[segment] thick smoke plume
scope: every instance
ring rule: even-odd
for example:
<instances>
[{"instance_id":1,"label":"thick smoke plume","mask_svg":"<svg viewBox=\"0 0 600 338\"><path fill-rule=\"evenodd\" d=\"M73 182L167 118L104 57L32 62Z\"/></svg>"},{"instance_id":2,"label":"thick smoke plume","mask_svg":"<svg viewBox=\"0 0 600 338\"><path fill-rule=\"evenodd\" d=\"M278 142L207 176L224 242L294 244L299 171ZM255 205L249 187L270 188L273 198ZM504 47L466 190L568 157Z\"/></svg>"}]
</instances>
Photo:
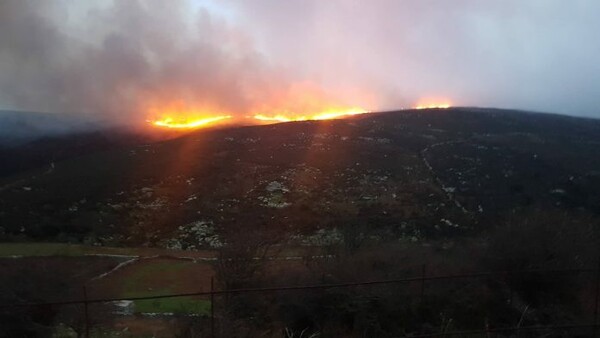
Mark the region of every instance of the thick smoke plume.
<instances>
[{"instance_id":1,"label":"thick smoke plume","mask_svg":"<svg viewBox=\"0 0 600 338\"><path fill-rule=\"evenodd\" d=\"M0 109L68 113L124 123L138 124L166 109L220 111L239 116L278 109L293 111L311 110L322 104L360 106L369 109L391 109L414 106L421 100L448 100L457 105L498 106L600 116L600 65L595 59L600 52L600 41L596 36L600 28L600 3L595 1L534 0L530 1L424 0L420 1L394 0L361 1L343 0L165 1L161 0L83 1L3 0L0 4Z\"/></svg>"},{"instance_id":2,"label":"thick smoke plume","mask_svg":"<svg viewBox=\"0 0 600 338\"><path fill-rule=\"evenodd\" d=\"M288 101L292 108L308 104L301 96L310 91L314 97L334 101L334 95L315 85L291 78L285 70L266 62L267 58L256 50L250 37L238 27L234 27L205 9L183 1L129 1L99 2L98 6L79 8L77 4L63 2L8 0L0 3L0 102L5 109L84 114L120 122L140 123L164 110L225 112L242 115L249 114L259 108ZM299 93L299 88L307 89Z\"/></svg>"}]
</instances>

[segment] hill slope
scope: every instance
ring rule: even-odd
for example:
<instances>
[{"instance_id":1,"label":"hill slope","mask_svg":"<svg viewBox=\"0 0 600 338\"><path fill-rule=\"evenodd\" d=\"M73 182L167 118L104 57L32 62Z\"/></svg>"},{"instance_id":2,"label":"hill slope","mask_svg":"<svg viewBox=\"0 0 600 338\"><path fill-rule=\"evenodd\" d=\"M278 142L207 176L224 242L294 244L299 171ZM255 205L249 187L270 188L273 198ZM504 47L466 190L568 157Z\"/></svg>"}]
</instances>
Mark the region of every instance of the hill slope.
<instances>
[{"instance_id":1,"label":"hill slope","mask_svg":"<svg viewBox=\"0 0 600 338\"><path fill-rule=\"evenodd\" d=\"M178 139L97 153L64 161L34 173L7 177L0 182L0 234L7 240L37 239L87 242L114 245L136 244L183 248L219 246L219 236L258 229L305 235L294 239L319 241L314 234L327 235L322 229L331 229L341 222L354 222L371 230L374 236L394 236L413 239L443 237L472 232L503 217L514 208L569 208L600 214L600 155L600 120L488 109L454 108L442 110L400 111L366 115L344 120L312 121L240 128L194 133Z\"/></svg>"}]
</instances>

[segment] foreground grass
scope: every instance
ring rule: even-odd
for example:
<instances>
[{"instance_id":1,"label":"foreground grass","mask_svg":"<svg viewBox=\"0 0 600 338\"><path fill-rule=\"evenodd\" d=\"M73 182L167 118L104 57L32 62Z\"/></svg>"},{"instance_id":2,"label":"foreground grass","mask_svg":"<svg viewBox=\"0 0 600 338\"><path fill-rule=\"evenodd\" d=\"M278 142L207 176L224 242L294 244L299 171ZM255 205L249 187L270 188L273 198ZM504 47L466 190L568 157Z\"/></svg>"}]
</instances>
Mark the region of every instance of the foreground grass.
<instances>
[{"instance_id":1,"label":"foreground grass","mask_svg":"<svg viewBox=\"0 0 600 338\"><path fill-rule=\"evenodd\" d=\"M27 257L65 256L103 255L112 255L139 256L143 249L133 248L126 248L106 247L61 243L31 243L0 243L0 257L22 256Z\"/></svg>"},{"instance_id":2,"label":"foreground grass","mask_svg":"<svg viewBox=\"0 0 600 338\"><path fill-rule=\"evenodd\" d=\"M145 300L140 300L134 301L134 309L136 313L155 314L169 314L190 315L209 316L211 309L211 302L207 300L199 299L192 297L176 297L172 298L155 299Z\"/></svg>"},{"instance_id":3,"label":"foreground grass","mask_svg":"<svg viewBox=\"0 0 600 338\"><path fill-rule=\"evenodd\" d=\"M152 260L130 268L124 280L120 281L122 289L122 294L129 297L133 295L140 296L140 289L150 288L150 293L154 295L170 293L174 287L177 288L179 283L186 277L184 272L188 267L193 267L195 263L187 261L165 260ZM146 290L144 295L149 295Z\"/></svg>"},{"instance_id":4,"label":"foreground grass","mask_svg":"<svg viewBox=\"0 0 600 338\"><path fill-rule=\"evenodd\" d=\"M134 297L160 295L174 294L182 291L189 291L188 279L190 273L194 273L194 269L197 267L196 263L185 261L163 260L153 260L131 268L128 275L121 282L121 297ZM204 316L210 313L211 305L210 301L196 297L174 297L172 298L165 298L134 301L134 312L139 313L165 314L196 315Z\"/></svg>"},{"instance_id":5,"label":"foreground grass","mask_svg":"<svg viewBox=\"0 0 600 338\"><path fill-rule=\"evenodd\" d=\"M76 245L60 243L0 243L0 257L21 256L33 257L34 256L81 256L86 254L90 249L83 245Z\"/></svg>"},{"instance_id":6,"label":"foreground grass","mask_svg":"<svg viewBox=\"0 0 600 338\"><path fill-rule=\"evenodd\" d=\"M151 333L144 335L135 335L129 332L121 330L117 330L108 328L96 328L98 327L90 329L90 337L93 338L152 338L156 336ZM81 337L74 329L63 324L60 324L54 328L54 332L52 333L51 338L76 338Z\"/></svg>"},{"instance_id":7,"label":"foreground grass","mask_svg":"<svg viewBox=\"0 0 600 338\"><path fill-rule=\"evenodd\" d=\"M184 251L156 248L134 247L109 247L62 243L45 243L27 242L17 243L12 242L8 243L0 243L0 257L12 257L16 256L31 257L64 256L104 255L141 256L170 255L176 257L180 256L185 257L189 256L210 258L216 256L215 252L205 251Z\"/></svg>"}]
</instances>

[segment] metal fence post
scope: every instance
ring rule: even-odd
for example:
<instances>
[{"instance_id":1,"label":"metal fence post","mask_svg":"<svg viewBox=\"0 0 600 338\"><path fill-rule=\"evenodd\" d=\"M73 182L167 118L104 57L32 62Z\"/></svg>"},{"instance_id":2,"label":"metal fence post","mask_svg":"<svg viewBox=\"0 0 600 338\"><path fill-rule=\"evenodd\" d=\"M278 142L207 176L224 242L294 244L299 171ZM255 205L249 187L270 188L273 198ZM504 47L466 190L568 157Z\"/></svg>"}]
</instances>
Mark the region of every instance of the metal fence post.
<instances>
[{"instance_id":1,"label":"metal fence post","mask_svg":"<svg viewBox=\"0 0 600 338\"><path fill-rule=\"evenodd\" d=\"M509 304L512 308L513 303L514 293L514 286L515 282L514 281L515 277L512 272L512 269L508 271L508 277L509 297Z\"/></svg>"},{"instance_id":2,"label":"metal fence post","mask_svg":"<svg viewBox=\"0 0 600 338\"><path fill-rule=\"evenodd\" d=\"M210 295L211 303L211 336L212 338L216 338L215 331L215 326L214 319L215 321L214 312L215 303L214 300L214 277L211 277L211 291Z\"/></svg>"},{"instance_id":3,"label":"metal fence post","mask_svg":"<svg viewBox=\"0 0 600 338\"><path fill-rule=\"evenodd\" d=\"M424 263L422 266L421 282L421 286L420 295L421 306L423 305L424 297L425 282L426 274L426 266Z\"/></svg>"},{"instance_id":4,"label":"metal fence post","mask_svg":"<svg viewBox=\"0 0 600 338\"><path fill-rule=\"evenodd\" d=\"M85 331L85 337L88 338L90 337L90 326L88 310L88 303L87 290L85 284L83 287L84 303Z\"/></svg>"},{"instance_id":5,"label":"metal fence post","mask_svg":"<svg viewBox=\"0 0 600 338\"><path fill-rule=\"evenodd\" d=\"M594 307L593 322L593 337L597 337L598 331L598 318L599 304L600 282L600 259L599 257L597 268L595 274L596 272L595 299Z\"/></svg>"}]
</instances>

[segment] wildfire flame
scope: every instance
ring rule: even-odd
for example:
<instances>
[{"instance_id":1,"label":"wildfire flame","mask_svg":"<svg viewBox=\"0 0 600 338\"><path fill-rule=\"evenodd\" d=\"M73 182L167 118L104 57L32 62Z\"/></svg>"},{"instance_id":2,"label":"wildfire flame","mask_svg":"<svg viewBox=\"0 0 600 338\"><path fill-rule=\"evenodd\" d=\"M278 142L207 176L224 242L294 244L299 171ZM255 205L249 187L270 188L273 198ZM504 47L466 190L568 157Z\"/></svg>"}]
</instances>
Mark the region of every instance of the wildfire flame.
<instances>
[{"instance_id":1,"label":"wildfire flame","mask_svg":"<svg viewBox=\"0 0 600 338\"><path fill-rule=\"evenodd\" d=\"M223 123L232 118L227 112L209 103L196 104L180 100L164 100L156 99L146 101L144 109L148 112L148 118L147 122L153 126L163 128L185 130L209 127Z\"/></svg>"},{"instance_id":2,"label":"wildfire flame","mask_svg":"<svg viewBox=\"0 0 600 338\"><path fill-rule=\"evenodd\" d=\"M360 108L351 108L344 110L330 109L314 115L305 115L295 116L295 114L279 114L273 115L257 114L253 116L253 118L260 121L273 122L291 122L296 121L319 120L337 119L350 116L368 113L370 111Z\"/></svg>"},{"instance_id":3,"label":"wildfire flame","mask_svg":"<svg viewBox=\"0 0 600 338\"><path fill-rule=\"evenodd\" d=\"M298 115L291 113L277 114L273 115L261 114L257 114L250 117L251 119L265 123L289 122L313 120L321 120L338 119L361 114L370 113L366 110L361 108L352 108L344 110L331 109L323 111L317 114L311 115ZM196 119L197 118L179 118L167 117L160 119L147 121L153 125L159 127L175 129L193 129L211 126L235 117L228 115L221 115L212 117Z\"/></svg>"},{"instance_id":4,"label":"wildfire flame","mask_svg":"<svg viewBox=\"0 0 600 338\"><path fill-rule=\"evenodd\" d=\"M442 103L421 103L414 107L416 109L443 109L450 108L451 106L451 104L446 102Z\"/></svg>"},{"instance_id":5,"label":"wildfire flame","mask_svg":"<svg viewBox=\"0 0 600 338\"><path fill-rule=\"evenodd\" d=\"M198 119L188 118L181 118L175 119L171 117L167 117L160 120L150 121L153 125L161 127L177 129L193 129L213 125L221 121L232 118L232 116L226 115L218 116Z\"/></svg>"},{"instance_id":6,"label":"wildfire flame","mask_svg":"<svg viewBox=\"0 0 600 338\"><path fill-rule=\"evenodd\" d=\"M210 127L217 124L236 122L240 124L260 124L314 120L323 120L343 118L370 112L353 102L361 102L361 104L373 104L374 100L368 95L357 92L343 96L335 97L327 93L319 86L312 83L304 82L281 88L277 87L271 88L268 93L256 92L250 92L252 100L245 102L246 106L235 112L231 107L207 100L163 99L159 97L147 101L142 108L148 112L149 121L153 126L178 129L189 129L205 127ZM352 97L351 101L348 97Z\"/></svg>"}]
</instances>

